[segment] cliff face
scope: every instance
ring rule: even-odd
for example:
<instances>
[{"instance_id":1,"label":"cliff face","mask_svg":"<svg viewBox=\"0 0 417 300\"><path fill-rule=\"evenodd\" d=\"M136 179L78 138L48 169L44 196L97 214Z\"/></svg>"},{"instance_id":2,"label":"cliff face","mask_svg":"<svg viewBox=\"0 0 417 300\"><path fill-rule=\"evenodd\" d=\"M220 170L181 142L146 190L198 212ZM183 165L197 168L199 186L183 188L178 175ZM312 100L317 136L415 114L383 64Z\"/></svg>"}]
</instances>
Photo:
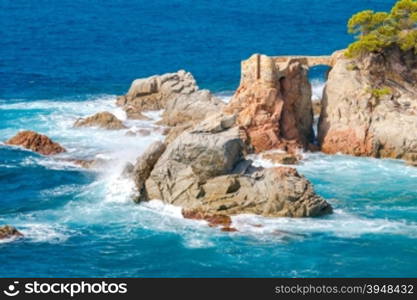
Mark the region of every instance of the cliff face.
<instances>
[{"instance_id":1,"label":"cliff face","mask_svg":"<svg viewBox=\"0 0 417 300\"><path fill-rule=\"evenodd\" d=\"M246 142L251 146L255 152L260 152L273 149L280 149L286 151L293 152L298 148L307 148L314 135L312 127L313 121L311 98L311 88L308 78L308 67L304 58L297 58L277 59L263 55L255 54L247 60L242 62L242 72L240 85L231 101L225 109L226 113L238 113L237 123L246 134Z\"/></svg>"},{"instance_id":2,"label":"cliff face","mask_svg":"<svg viewBox=\"0 0 417 300\"><path fill-rule=\"evenodd\" d=\"M346 59L341 52L335 54L336 58L334 66L329 75L323 97L318 136L323 152L332 154L339 152L350 155L379 157L400 158L417 162L417 56L412 53L405 53L393 47L382 54L371 54L364 58L355 60Z\"/></svg>"}]
</instances>

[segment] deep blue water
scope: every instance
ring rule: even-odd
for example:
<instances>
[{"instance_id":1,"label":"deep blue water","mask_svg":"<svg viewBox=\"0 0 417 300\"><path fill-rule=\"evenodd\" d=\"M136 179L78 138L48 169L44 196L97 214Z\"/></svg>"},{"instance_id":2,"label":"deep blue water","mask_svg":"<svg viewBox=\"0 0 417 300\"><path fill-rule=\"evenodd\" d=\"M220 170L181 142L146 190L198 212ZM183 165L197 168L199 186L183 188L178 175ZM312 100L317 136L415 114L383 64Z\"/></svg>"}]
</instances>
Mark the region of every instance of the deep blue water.
<instances>
[{"instance_id":1,"label":"deep blue water","mask_svg":"<svg viewBox=\"0 0 417 300\"><path fill-rule=\"evenodd\" d=\"M240 61L256 52L273 55L294 54L327 54L345 47L353 38L346 33L346 20L356 11L368 8L376 10L388 9L394 1L380 0L311 0L220 1L162 0L147 1L107 0L40 0L36 1L2 0L0 4L0 140L4 141L22 129L32 129L46 134L70 150L55 158L47 158L21 149L0 145L0 222L14 225L26 235L23 240L0 242L1 265L0 276L148 276L219 276L258 277L281 276L290 277L417 276L417 169L405 166L401 161L380 160L342 156L310 155L298 169L312 181L318 193L327 199L335 209L334 215L315 219L269 219L242 215L233 220L240 233L223 233L199 223L181 219L178 209L155 202L136 206L129 198L133 183L118 176L125 161L133 161L152 141L163 138L157 134L142 138L125 137L123 132L107 132L95 129L74 129L71 124L78 117L108 109L123 118L123 113L114 105L115 95L125 93L133 79L183 69L193 73L201 87L227 96L237 87L240 75ZM64 161L71 157L83 158L100 157L112 162L105 169L95 172L85 171ZM319 90L323 79L322 68L311 72L315 88ZM153 122L128 122L129 127L154 127Z\"/></svg>"}]
</instances>

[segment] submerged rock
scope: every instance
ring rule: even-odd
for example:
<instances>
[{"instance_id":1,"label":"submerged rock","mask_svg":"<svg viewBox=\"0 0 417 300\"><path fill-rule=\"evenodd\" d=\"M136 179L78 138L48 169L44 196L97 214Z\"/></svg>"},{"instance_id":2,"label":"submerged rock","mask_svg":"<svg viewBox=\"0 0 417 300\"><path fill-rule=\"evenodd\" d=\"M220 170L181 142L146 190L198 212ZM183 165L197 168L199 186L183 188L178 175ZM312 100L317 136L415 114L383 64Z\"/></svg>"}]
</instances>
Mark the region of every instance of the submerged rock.
<instances>
[{"instance_id":1,"label":"submerged rock","mask_svg":"<svg viewBox=\"0 0 417 300\"><path fill-rule=\"evenodd\" d=\"M130 130L125 133L125 136L132 136L130 137L139 136L148 136L152 134L151 130L143 128L142 128L135 131L134 130Z\"/></svg>"},{"instance_id":2,"label":"submerged rock","mask_svg":"<svg viewBox=\"0 0 417 300\"><path fill-rule=\"evenodd\" d=\"M237 231L235 228L231 227L232 221L230 216L219 214L214 214L216 215L206 213L206 212L196 209L192 209L188 210L183 208L182 213L183 217L189 219L199 220L203 220L207 221L210 227L216 227L220 226L222 231L229 232L233 232Z\"/></svg>"},{"instance_id":3,"label":"submerged rock","mask_svg":"<svg viewBox=\"0 0 417 300\"><path fill-rule=\"evenodd\" d=\"M117 117L112 114L108 112L101 112L94 115L85 118L79 119L74 123L75 128L76 127L99 127L104 129L115 130L127 128L123 124L121 120L117 119Z\"/></svg>"},{"instance_id":4,"label":"submerged rock","mask_svg":"<svg viewBox=\"0 0 417 300\"><path fill-rule=\"evenodd\" d=\"M416 71L417 63L417 55L410 51L404 52L396 48L391 48L382 53L371 53L362 58L354 59L347 59L341 51L334 54L336 63L329 74L323 99L323 106L320 118L318 138L323 152L330 153L341 153L360 156L399 158L410 160L417 155L417 75Z\"/></svg>"},{"instance_id":5,"label":"submerged rock","mask_svg":"<svg viewBox=\"0 0 417 300\"><path fill-rule=\"evenodd\" d=\"M11 145L20 146L38 153L45 155L52 155L61 153L67 151L59 144L54 142L49 138L45 135L40 134L33 131L20 131L17 135L5 142L6 144Z\"/></svg>"},{"instance_id":6,"label":"submerged rock","mask_svg":"<svg viewBox=\"0 0 417 300\"><path fill-rule=\"evenodd\" d=\"M237 123L246 131L247 142L257 153L273 149L278 149L293 152L298 148L307 148L308 144L313 140L314 134L312 126L313 120L311 97L311 88L308 78L308 68L306 59L294 57L283 58L279 59L263 55L255 54L247 60L242 62L242 73L240 85L232 99L225 109L225 112L238 114Z\"/></svg>"},{"instance_id":7,"label":"submerged rock","mask_svg":"<svg viewBox=\"0 0 417 300\"><path fill-rule=\"evenodd\" d=\"M200 123L193 128L184 132L168 145L149 173L150 168L144 163L145 167L138 169L145 169L136 180L137 186L143 196L142 200L159 199L167 203L182 207L186 211L196 211L200 214L211 216L225 215L229 216L242 213L252 213L267 216L297 217L318 216L331 212L331 206L314 192L311 184L294 169L288 168L278 168L266 169L253 167L250 161L243 159L243 152L244 144L240 137L240 130L235 125L235 116L217 114ZM159 155L162 151L151 150L154 146L148 152L155 152Z\"/></svg>"},{"instance_id":8,"label":"submerged rock","mask_svg":"<svg viewBox=\"0 0 417 300\"><path fill-rule=\"evenodd\" d=\"M5 239L14 238L23 237L23 234L16 229L15 227L7 225L2 225L4 226L0 226L0 241L1 239Z\"/></svg>"},{"instance_id":9,"label":"submerged rock","mask_svg":"<svg viewBox=\"0 0 417 300\"><path fill-rule=\"evenodd\" d=\"M69 162L86 169L93 169L104 168L109 162L109 161L99 158L95 158L97 159L65 159L65 161Z\"/></svg>"}]
</instances>

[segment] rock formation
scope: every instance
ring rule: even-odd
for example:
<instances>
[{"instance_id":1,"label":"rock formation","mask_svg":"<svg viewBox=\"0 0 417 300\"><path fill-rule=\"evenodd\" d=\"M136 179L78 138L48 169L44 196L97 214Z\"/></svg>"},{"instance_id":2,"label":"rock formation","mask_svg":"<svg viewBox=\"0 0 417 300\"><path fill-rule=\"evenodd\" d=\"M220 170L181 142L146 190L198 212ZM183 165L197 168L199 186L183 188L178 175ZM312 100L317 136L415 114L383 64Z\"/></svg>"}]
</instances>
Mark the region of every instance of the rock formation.
<instances>
[{"instance_id":1,"label":"rock formation","mask_svg":"<svg viewBox=\"0 0 417 300\"><path fill-rule=\"evenodd\" d=\"M280 149L286 151L293 152L298 148L307 148L314 137L312 126L313 120L311 97L311 88L308 78L308 59L299 57L277 58L256 54L242 62L242 73L240 85L232 99L225 109L226 113L238 113L237 123L244 129L247 137L247 143L251 145L256 153L273 149Z\"/></svg>"},{"instance_id":2,"label":"rock formation","mask_svg":"<svg viewBox=\"0 0 417 300\"><path fill-rule=\"evenodd\" d=\"M37 133L33 131L20 131L17 135L5 142L6 144L11 145L20 146L38 153L45 155L52 155L61 153L66 151L62 146L57 143L53 142L51 139L44 135Z\"/></svg>"},{"instance_id":3,"label":"rock formation","mask_svg":"<svg viewBox=\"0 0 417 300\"><path fill-rule=\"evenodd\" d=\"M335 63L329 74L322 102L322 111L319 124L319 133L318 137L323 151L331 154L339 152L350 155L379 157L400 158L410 161L417 161L417 56L411 52L403 52L396 48L391 48L382 53L372 53L360 59L346 59L342 52L334 53Z\"/></svg>"},{"instance_id":4,"label":"rock formation","mask_svg":"<svg viewBox=\"0 0 417 300\"><path fill-rule=\"evenodd\" d=\"M145 182L148 178L156 163L166 148L166 145L160 141L152 143L145 152L138 158L133 170L133 174L134 178L139 194L138 198L134 201L139 202L148 198L147 193L145 187Z\"/></svg>"},{"instance_id":5,"label":"rock formation","mask_svg":"<svg viewBox=\"0 0 417 300\"><path fill-rule=\"evenodd\" d=\"M298 174L295 169L287 168L262 169L253 167L251 162L243 158L243 142L240 137L240 130L235 125L235 115L215 114L191 129L183 133L170 143L155 164L148 176L141 176L135 180L138 188L141 193L141 200L154 199L160 199L168 203L182 207L184 216L198 215L203 216L232 215L242 213L252 213L267 216L275 216L298 217L317 216L331 212L331 206L319 196L315 194L311 185L306 179ZM160 154L162 151L151 150L154 146L147 152ZM146 167L146 172L139 172L146 175L150 168Z\"/></svg>"},{"instance_id":6,"label":"rock formation","mask_svg":"<svg viewBox=\"0 0 417 300\"><path fill-rule=\"evenodd\" d=\"M198 89L195 80L191 74L182 70L175 73L168 73L160 76L156 75L147 78L143 78L134 80L127 94L123 96L118 97L117 104L124 107L125 109L129 108L133 111L141 112L151 110L160 110L165 108L166 104L171 98L175 98L181 95L187 95L192 93Z\"/></svg>"},{"instance_id":7,"label":"rock formation","mask_svg":"<svg viewBox=\"0 0 417 300\"><path fill-rule=\"evenodd\" d=\"M215 97L207 90L200 90L197 85L195 80L191 73L181 70L175 73L170 73L158 76L158 75L136 80L133 82L127 94L118 98L117 104L123 107L129 119L143 111L156 110L164 109L162 120L158 123L162 125L176 127L170 134L166 141L171 141L183 131L190 128L210 114L218 112L224 107L224 103Z\"/></svg>"},{"instance_id":8,"label":"rock formation","mask_svg":"<svg viewBox=\"0 0 417 300\"><path fill-rule=\"evenodd\" d=\"M23 237L23 234L16 229L15 227L7 225L3 225L5 226L0 226L0 241L1 239L5 239L14 238Z\"/></svg>"},{"instance_id":9,"label":"rock formation","mask_svg":"<svg viewBox=\"0 0 417 300\"><path fill-rule=\"evenodd\" d=\"M85 118L79 119L74 123L75 128L76 127L99 127L105 129L113 130L117 130L126 128L123 124L121 120L117 119L114 115L108 112L101 112L94 115Z\"/></svg>"}]
</instances>

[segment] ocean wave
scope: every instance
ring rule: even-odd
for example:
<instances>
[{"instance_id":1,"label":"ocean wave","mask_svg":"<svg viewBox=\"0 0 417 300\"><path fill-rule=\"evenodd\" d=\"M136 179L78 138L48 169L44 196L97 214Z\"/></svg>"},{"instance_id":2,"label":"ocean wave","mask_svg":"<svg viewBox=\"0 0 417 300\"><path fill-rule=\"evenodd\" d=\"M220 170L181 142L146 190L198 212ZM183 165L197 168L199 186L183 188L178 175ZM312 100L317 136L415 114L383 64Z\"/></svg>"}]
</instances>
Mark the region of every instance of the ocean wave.
<instances>
[{"instance_id":1,"label":"ocean wave","mask_svg":"<svg viewBox=\"0 0 417 300\"><path fill-rule=\"evenodd\" d=\"M285 237L290 236L296 237L305 234L321 233L337 237L350 238L355 238L367 234L387 234L402 235L410 237L417 238L417 224L410 222L392 220L375 218L366 218L351 214L337 208L332 215L321 218L267 218L251 215L241 215L233 217L233 224L239 231L263 236L281 234Z\"/></svg>"},{"instance_id":2,"label":"ocean wave","mask_svg":"<svg viewBox=\"0 0 417 300\"><path fill-rule=\"evenodd\" d=\"M235 91L221 91L223 92L219 92L215 93L215 96L221 100L226 103L230 102L230 101L233 96Z\"/></svg>"}]
</instances>

